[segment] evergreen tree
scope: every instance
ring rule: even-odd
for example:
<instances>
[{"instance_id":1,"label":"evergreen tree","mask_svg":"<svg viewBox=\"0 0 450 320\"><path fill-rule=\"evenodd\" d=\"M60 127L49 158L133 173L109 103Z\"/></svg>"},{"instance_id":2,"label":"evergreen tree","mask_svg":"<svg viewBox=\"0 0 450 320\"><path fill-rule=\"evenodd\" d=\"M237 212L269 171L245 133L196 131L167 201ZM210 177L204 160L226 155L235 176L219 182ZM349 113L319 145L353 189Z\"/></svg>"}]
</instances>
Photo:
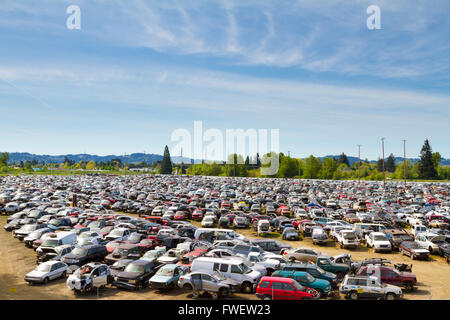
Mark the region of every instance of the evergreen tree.
<instances>
[{"instance_id":1,"label":"evergreen tree","mask_svg":"<svg viewBox=\"0 0 450 320\"><path fill-rule=\"evenodd\" d=\"M385 167L386 171L391 172L391 173L395 172L395 158L393 154L391 153L389 157L388 156L387 160L385 164Z\"/></svg>"},{"instance_id":2,"label":"evergreen tree","mask_svg":"<svg viewBox=\"0 0 450 320\"><path fill-rule=\"evenodd\" d=\"M171 174L172 172L172 162L170 156L169 150L167 145L166 144L164 151L163 158L161 164L161 168L160 172L163 174Z\"/></svg>"},{"instance_id":3,"label":"evergreen tree","mask_svg":"<svg viewBox=\"0 0 450 320\"><path fill-rule=\"evenodd\" d=\"M430 145L428 139L426 139L420 153L419 170L419 178L424 179L436 179L437 177L437 171L433 163L432 150Z\"/></svg>"},{"instance_id":4,"label":"evergreen tree","mask_svg":"<svg viewBox=\"0 0 450 320\"><path fill-rule=\"evenodd\" d=\"M346 153L342 153L339 157L337 161L338 165L341 164L346 164L349 168L350 166L350 164L348 159L346 155L344 154Z\"/></svg>"},{"instance_id":5,"label":"evergreen tree","mask_svg":"<svg viewBox=\"0 0 450 320\"><path fill-rule=\"evenodd\" d=\"M378 172L382 172L383 170L383 159L379 158L377 161L377 168Z\"/></svg>"}]
</instances>

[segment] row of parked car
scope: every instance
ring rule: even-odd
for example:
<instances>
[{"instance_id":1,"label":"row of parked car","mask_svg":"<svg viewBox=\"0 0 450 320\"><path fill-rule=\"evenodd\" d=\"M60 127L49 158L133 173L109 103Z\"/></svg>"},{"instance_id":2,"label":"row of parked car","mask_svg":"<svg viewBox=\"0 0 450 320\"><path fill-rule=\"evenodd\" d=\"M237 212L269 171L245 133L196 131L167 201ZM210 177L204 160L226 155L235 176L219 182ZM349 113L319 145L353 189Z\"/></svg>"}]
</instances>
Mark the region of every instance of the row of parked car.
<instances>
[{"instance_id":1,"label":"row of parked car","mask_svg":"<svg viewBox=\"0 0 450 320\"><path fill-rule=\"evenodd\" d=\"M308 247L294 247L270 238L247 238L239 233L239 228L253 228L256 234L262 236L275 231L281 232L283 240L294 240L311 236L314 244L325 245L329 238L336 239L343 248L356 247L363 243L379 252L395 249L414 258L421 258L423 250L445 253L447 239L443 223L434 234L425 217L438 216L445 222L448 216L448 185L432 184L413 184L403 187L393 184L384 190L376 183L335 182L276 179L158 176L84 176L78 177L23 176L0 178L0 205L3 212L10 215L4 228L28 247L36 250L36 268L24 277L30 283L46 283L58 277L67 277L66 286L77 293L107 286L137 290L147 286L157 289L183 289L192 291L194 296L203 291L210 292L216 298L236 292L256 293L258 297L276 299L289 296L285 291L291 291L291 298L324 298L339 291L349 298L372 297L396 298L402 296L402 288L413 291L417 282L410 266L393 264L386 260L352 261L350 253L333 257ZM428 229L415 234L404 229L408 226L424 226ZM428 232L445 240L441 243L434 238L427 238ZM196 228L189 220L202 221L202 227ZM137 215L118 213L113 209L131 212ZM210 226L203 223L208 217L214 222ZM422 222L414 225L413 216ZM422 212L424 219L417 218L418 212ZM350 219L353 214L360 220Z\"/></svg>"}]
</instances>

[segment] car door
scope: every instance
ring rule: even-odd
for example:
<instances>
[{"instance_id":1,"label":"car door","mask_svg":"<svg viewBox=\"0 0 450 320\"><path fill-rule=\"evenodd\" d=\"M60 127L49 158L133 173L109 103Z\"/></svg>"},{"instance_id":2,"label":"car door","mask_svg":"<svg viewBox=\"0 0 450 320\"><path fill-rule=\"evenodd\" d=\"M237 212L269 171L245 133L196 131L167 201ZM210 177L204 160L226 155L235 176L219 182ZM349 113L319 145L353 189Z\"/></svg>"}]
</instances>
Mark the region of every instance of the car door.
<instances>
[{"instance_id":1,"label":"car door","mask_svg":"<svg viewBox=\"0 0 450 320\"><path fill-rule=\"evenodd\" d=\"M207 274L202 274L201 277L202 282L203 290L207 291L216 292L217 290L217 286L215 282L211 276Z\"/></svg>"},{"instance_id":2,"label":"car door","mask_svg":"<svg viewBox=\"0 0 450 320\"><path fill-rule=\"evenodd\" d=\"M203 285L202 281L201 274L194 274L192 275L191 276L191 280L193 289L199 291L203 290Z\"/></svg>"},{"instance_id":3,"label":"car door","mask_svg":"<svg viewBox=\"0 0 450 320\"><path fill-rule=\"evenodd\" d=\"M283 287L282 286L283 294L286 300L296 300L297 298L296 293L296 289L289 283L282 283Z\"/></svg>"},{"instance_id":4,"label":"car door","mask_svg":"<svg viewBox=\"0 0 450 320\"><path fill-rule=\"evenodd\" d=\"M379 298L384 296L384 293L382 287L373 279L368 279L367 282L367 286L365 290L368 293L365 295L370 295L371 298ZM367 281L365 280L361 280L365 282Z\"/></svg>"},{"instance_id":5,"label":"car door","mask_svg":"<svg viewBox=\"0 0 450 320\"><path fill-rule=\"evenodd\" d=\"M273 281L269 289L271 293L273 301L274 300L282 300L286 299L284 297L283 283L281 282Z\"/></svg>"},{"instance_id":6,"label":"car door","mask_svg":"<svg viewBox=\"0 0 450 320\"><path fill-rule=\"evenodd\" d=\"M58 264L53 264L50 269L48 277L51 281L52 280L58 277L57 268L58 270Z\"/></svg>"}]
</instances>

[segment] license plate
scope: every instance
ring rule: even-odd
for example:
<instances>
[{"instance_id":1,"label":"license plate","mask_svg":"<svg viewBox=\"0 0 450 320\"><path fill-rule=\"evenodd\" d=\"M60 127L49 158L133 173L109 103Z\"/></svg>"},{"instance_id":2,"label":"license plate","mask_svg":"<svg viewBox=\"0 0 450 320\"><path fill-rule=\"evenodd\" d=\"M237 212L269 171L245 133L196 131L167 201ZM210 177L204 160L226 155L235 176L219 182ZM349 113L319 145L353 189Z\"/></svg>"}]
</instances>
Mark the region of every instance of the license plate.
<instances>
[{"instance_id":1,"label":"license plate","mask_svg":"<svg viewBox=\"0 0 450 320\"><path fill-rule=\"evenodd\" d=\"M357 288L357 293L360 294L362 294L364 292L362 288L358 289Z\"/></svg>"}]
</instances>

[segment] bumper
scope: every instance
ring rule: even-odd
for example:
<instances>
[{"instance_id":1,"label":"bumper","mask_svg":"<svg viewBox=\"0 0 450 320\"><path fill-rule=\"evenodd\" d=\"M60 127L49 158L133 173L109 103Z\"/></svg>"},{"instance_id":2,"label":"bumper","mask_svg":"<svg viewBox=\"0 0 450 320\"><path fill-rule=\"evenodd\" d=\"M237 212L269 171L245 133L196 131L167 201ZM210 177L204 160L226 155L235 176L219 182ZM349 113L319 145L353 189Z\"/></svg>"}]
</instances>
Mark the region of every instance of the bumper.
<instances>
[{"instance_id":1,"label":"bumper","mask_svg":"<svg viewBox=\"0 0 450 320\"><path fill-rule=\"evenodd\" d=\"M42 283L44 282L43 279L33 278L29 278L25 277L24 280L29 283Z\"/></svg>"},{"instance_id":2,"label":"bumper","mask_svg":"<svg viewBox=\"0 0 450 320\"><path fill-rule=\"evenodd\" d=\"M392 250L392 248L390 247L387 248L383 247L374 247L374 251L379 252L391 252Z\"/></svg>"},{"instance_id":3,"label":"bumper","mask_svg":"<svg viewBox=\"0 0 450 320\"><path fill-rule=\"evenodd\" d=\"M111 285L121 289L130 290L135 290L137 287L135 283L131 283L123 281L114 281Z\"/></svg>"}]
</instances>

